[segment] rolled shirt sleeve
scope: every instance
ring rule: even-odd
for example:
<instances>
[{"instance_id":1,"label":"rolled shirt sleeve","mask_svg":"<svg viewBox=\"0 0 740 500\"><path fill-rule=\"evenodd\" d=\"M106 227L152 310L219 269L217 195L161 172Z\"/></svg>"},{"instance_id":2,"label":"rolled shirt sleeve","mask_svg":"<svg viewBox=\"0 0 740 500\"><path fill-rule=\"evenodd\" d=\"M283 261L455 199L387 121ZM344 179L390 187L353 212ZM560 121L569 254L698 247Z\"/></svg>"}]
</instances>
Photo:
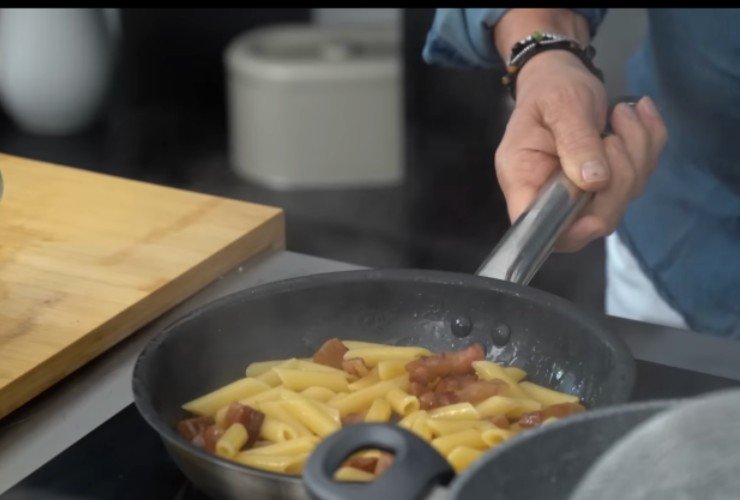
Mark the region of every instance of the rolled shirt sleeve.
<instances>
[{"instance_id":1,"label":"rolled shirt sleeve","mask_svg":"<svg viewBox=\"0 0 740 500\"><path fill-rule=\"evenodd\" d=\"M437 9L422 52L423 59L429 64L458 68L503 68L504 62L499 55L493 43L492 31L495 25L508 9L502 8L451 9ZM608 9L572 9L585 17L589 23L591 35L594 36Z\"/></svg>"}]
</instances>

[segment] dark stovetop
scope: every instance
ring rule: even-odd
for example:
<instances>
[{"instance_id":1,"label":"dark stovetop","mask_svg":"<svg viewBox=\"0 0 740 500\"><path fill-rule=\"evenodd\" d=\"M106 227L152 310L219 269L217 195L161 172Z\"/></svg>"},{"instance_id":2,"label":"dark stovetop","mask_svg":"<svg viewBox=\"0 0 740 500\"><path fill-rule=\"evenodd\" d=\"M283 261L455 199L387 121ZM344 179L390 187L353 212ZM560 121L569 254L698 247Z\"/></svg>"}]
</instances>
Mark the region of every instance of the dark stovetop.
<instances>
[{"instance_id":1,"label":"dark stovetop","mask_svg":"<svg viewBox=\"0 0 740 500\"><path fill-rule=\"evenodd\" d=\"M138 499L143 500L177 499L186 500L205 499L179 471L167 454L156 433L142 419L134 406L130 405L1 496L1 500L60 499ZM638 379L633 399L638 400L689 397L711 391L740 385L737 381L646 362L638 361Z\"/></svg>"}]
</instances>

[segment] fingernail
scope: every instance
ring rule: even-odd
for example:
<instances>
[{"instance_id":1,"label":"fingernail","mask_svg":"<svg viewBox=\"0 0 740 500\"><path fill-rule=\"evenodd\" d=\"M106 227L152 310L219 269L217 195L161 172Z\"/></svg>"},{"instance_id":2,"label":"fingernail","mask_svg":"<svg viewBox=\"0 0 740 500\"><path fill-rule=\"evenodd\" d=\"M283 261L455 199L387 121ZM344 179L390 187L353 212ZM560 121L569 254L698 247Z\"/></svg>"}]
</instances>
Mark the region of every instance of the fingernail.
<instances>
[{"instance_id":1,"label":"fingernail","mask_svg":"<svg viewBox=\"0 0 740 500\"><path fill-rule=\"evenodd\" d=\"M609 173L607 166L601 160L592 160L582 164L581 171L582 179L586 182L598 182L608 179Z\"/></svg>"},{"instance_id":2,"label":"fingernail","mask_svg":"<svg viewBox=\"0 0 740 500\"><path fill-rule=\"evenodd\" d=\"M642 106L643 110L650 116L655 118L659 118L660 116L659 112L653 100L649 96L645 96L638 104Z\"/></svg>"},{"instance_id":3,"label":"fingernail","mask_svg":"<svg viewBox=\"0 0 740 500\"><path fill-rule=\"evenodd\" d=\"M618 106L623 109L622 110L621 112L626 116L633 120L637 120L639 119L637 114L635 110L631 105L624 103L623 103Z\"/></svg>"}]
</instances>

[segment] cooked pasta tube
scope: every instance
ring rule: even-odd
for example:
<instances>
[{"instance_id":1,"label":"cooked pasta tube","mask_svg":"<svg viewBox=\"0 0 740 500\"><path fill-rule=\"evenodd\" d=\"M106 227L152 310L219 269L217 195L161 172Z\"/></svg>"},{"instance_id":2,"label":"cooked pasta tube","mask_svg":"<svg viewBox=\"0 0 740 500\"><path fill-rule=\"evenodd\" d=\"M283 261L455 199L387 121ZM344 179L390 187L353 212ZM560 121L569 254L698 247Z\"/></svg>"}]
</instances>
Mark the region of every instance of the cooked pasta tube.
<instances>
[{"instance_id":1,"label":"cooked pasta tube","mask_svg":"<svg viewBox=\"0 0 740 500\"><path fill-rule=\"evenodd\" d=\"M512 397L516 397L525 398L529 396L520 388L516 381L509 376L502 366L490 361L484 360L482 361L474 361L472 365L476 373L480 379L485 380L499 379L507 383L508 387L505 394Z\"/></svg>"},{"instance_id":2,"label":"cooked pasta tube","mask_svg":"<svg viewBox=\"0 0 740 500\"><path fill-rule=\"evenodd\" d=\"M339 429L341 425L321 411L308 400L300 398L284 400L285 407L290 411L292 415L313 432L321 437L325 437Z\"/></svg>"},{"instance_id":3,"label":"cooked pasta tube","mask_svg":"<svg viewBox=\"0 0 740 500\"><path fill-rule=\"evenodd\" d=\"M579 403L579 397L577 396L553 390L531 382L521 382L519 385L524 392L532 399L536 400L546 407L547 406L564 403Z\"/></svg>"},{"instance_id":4,"label":"cooked pasta tube","mask_svg":"<svg viewBox=\"0 0 740 500\"><path fill-rule=\"evenodd\" d=\"M269 402L260 403L258 409L266 415L284 422L296 430L300 436L313 436L313 433L297 419L292 414L284 405L282 401L267 401Z\"/></svg>"},{"instance_id":5,"label":"cooked pasta tube","mask_svg":"<svg viewBox=\"0 0 740 500\"><path fill-rule=\"evenodd\" d=\"M496 395L486 399L477 405L476 409L482 418L487 418L502 415L509 417L517 417L524 413L532 411L539 411L543 406L538 402L532 399L522 399Z\"/></svg>"},{"instance_id":6,"label":"cooked pasta tube","mask_svg":"<svg viewBox=\"0 0 740 500\"><path fill-rule=\"evenodd\" d=\"M281 399L282 392L284 389L278 386L279 387L273 387L263 392L238 400L241 404L254 407L254 406L264 402L271 401L275 401Z\"/></svg>"},{"instance_id":7,"label":"cooked pasta tube","mask_svg":"<svg viewBox=\"0 0 740 500\"><path fill-rule=\"evenodd\" d=\"M379 380L388 380L407 373L406 364L409 362L405 360L385 360L379 362L377 365Z\"/></svg>"},{"instance_id":8,"label":"cooked pasta tube","mask_svg":"<svg viewBox=\"0 0 740 500\"><path fill-rule=\"evenodd\" d=\"M308 457L309 453L297 455L275 455L257 454L246 451L238 454L233 458L239 463L256 468L278 473L297 474L301 472Z\"/></svg>"},{"instance_id":9,"label":"cooked pasta tube","mask_svg":"<svg viewBox=\"0 0 740 500\"><path fill-rule=\"evenodd\" d=\"M420 418L426 418L429 413L425 410L419 410L408 415L403 418L396 424L410 431L415 421Z\"/></svg>"},{"instance_id":10,"label":"cooked pasta tube","mask_svg":"<svg viewBox=\"0 0 740 500\"><path fill-rule=\"evenodd\" d=\"M481 432L476 429L469 429L436 438L431 441L432 446L436 449L443 455L447 456L453 449L459 446L464 446L479 449L485 449L486 445L481 436Z\"/></svg>"},{"instance_id":11,"label":"cooked pasta tube","mask_svg":"<svg viewBox=\"0 0 740 500\"><path fill-rule=\"evenodd\" d=\"M339 400L332 403L340 411L340 415L344 416L350 413L362 411L370 406L374 400L385 395L389 391L394 388L399 388L404 390L408 389L409 384L407 374L390 380L378 382L370 386L348 394Z\"/></svg>"},{"instance_id":12,"label":"cooked pasta tube","mask_svg":"<svg viewBox=\"0 0 740 500\"><path fill-rule=\"evenodd\" d=\"M334 371L312 371L288 368L277 367L273 369L285 387L295 391L301 391L313 387L324 387L336 392L349 391L346 375L338 370Z\"/></svg>"},{"instance_id":13,"label":"cooked pasta tube","mask_svg":"<svg viewBox=\"0 0 740 500\"><path fill-rule=\"evenodd\" d=\"M472 428L482 431L491 427L493 427L493 424L487 421L470 419L462 420L431 418L426 421L428 426L431 430L435 437L452 434L464 430Z\"/></svg>"},{"instance_id":14,"label":"cooked pasta tube","mask_svg":"<svg viewBox=\"0 0 740 500\"><path fill-rule=\"evenodd\" d=\"M361 482L366 482L373 481L375 478L374 474L352 467L340 467L335 473L334 480L338 481Z\"/></svg>"},{"instance_id":15,"label":"cooked pasta tube","mask_svg":"<svg viewBox=\"0 0 740 500\"><path fill-rule=\"evenodd\" d=\"M380 398L373 401L365 417L365 422L385 422L389 421L392 413L391 404L385 399Z\"/></svg>"},{"instance_id":16,"label":"cooked pasta tube","mask_svg":"<svg viewBox=\"0 0 740 500\"><path fill-rule=\"evenodd\" d=\"M245 373L247 377L257 377L267 372L272 368L280 365L288 361L286 358L282 360L261 361L250 363L247 367Z\"/></svg>"},{"instance_id":17,"label":"cooked pasta tube","mask_svg":"<svg viewBox=\"0 0 740 500\"><path fill-rule=\"evenodd\" d=\"M427 441L431 441L434 437L432 432L428 424L428 419L424 416L416 419L412 424L410 430L418 435Z\"/></svg>"},{"instance_id":18,"label":"cooked pasta tube","mask_svg":"<svg viewBox=\"0 0 740 500\"><path fill-rule=\"evenodd\" d=\"M473 405L467 402L457 403L450 405L439 407L429 411L429 418L436 418L462 420L479 419L479 413Z\"/></svg>"},{"instance_id":19,"label":"cooked pasta tube","mask_svg":"<svg viewBox=\"0 0 740 500\"><path fill-rule=\"evenodd\" d=\"M260 437L273 442L281 442L296 439L299 435L298 431L285 422L269 415L266 415L260 428Z\"/></svg>"},{"instance_id":20,"label":"cooked pasta tube","mask_svg":"<svg viewBox=\"0 0 740 500\"><path fill-rule=\"evenodd\" d=\"M505 372L514 382L519 382L526 378L527 373L522 369L514 366L504 367Z\"/></svg>"},{"instance_id":21,"label":"cooked pasta tube","mask_svg":"<svg viewBox=\"0 0 740 500\"><path fill-rule=\"evenodd\" d=\"M378 370L374 367L366 376L359 379L353 382L348 385L348 390L354 392L363 389L372 385L380 381L378 374Z\"/></svg>"},{"instance_id":22,"label":"cooked pasta tube","mask_svg":"<svg viewBox=\"0 0 740 500\"><path fill-rule=\"evenodd\" d=\"M483 441L487 446L491 447L499 444L505 440L510 438L512 435L511 431L493 426L491 428L485 429L481 431L481 437Z\"/></svg>"},{"instance_id":23,"label":"cooked pasta tube","mask_svg":"<svg viewBox=\"0 0 740 500\"><path fill-rule=\"evenodd\" d=\"M327 402L337 394L335 392L325 387L310 387L300 392L301 396L323 402Z\"/></svg>"},{"instance_id":24,"label":"cooked pasta tube","mask_svg":"<svg viewBox=\"0 0 740 500\"><path fill-rule=\"evenodd\" d=\"M457 473L459 473L470 465L474 461L482 455L485 451L465 446L457 446L446 457L448 461L453 467Z\"/></svg>"},{"instance_id":25,"label":"cooked pasta tube","mask_svg":"<svg viewBox=\"0 0 740 500\"><path fill-rule=\"evenodd\" d=\"M305 436L285 441L247 450L241 453L250 454L264 455L287 456L299 455L311 452L319 442L319 438L315 436Z\"/></svg>"},{"instance_id":26,"label":"cooked pasta tube","mask_svg":"<svg viewBox=\"0 0 740 500\"><path fill-rule=\"evenodd\" d=\"M385 393L385 398L390 404L393 410L400 415L405 416L420 409L420 403L418 398L405 392L398 388L394 388Z\"/></svg>"},{"instance_id":27,"label":"cooked pasta tube","mask_svg":"<svg viewBox=\"0 0 740 500\"><path fill-rule=\"evenodd\" d=\"M200 416L213 416L220 408L227 407L234 401L239 400L261 393L270 389L270 386L260 380L253 378L243 378L215 390L195 399L190 401L181 407L185 410Z\"/></svg>"},{"instance_id":28,"label":"cooked pasta tube","mask_svg":"<svg viewBox=\"0 0 740 500\"><path fill-rule=\"evenodd\" d=\"M383 346L381 347L366 347L348 350L342 358L346 360L354 358L360 358L369 367L375 367L380 361L397 360L404 360L409 361L424 356L430 356L431 352L427 349L422 347L392 346Z\"/></svg>"},{"instance_id":29,"label":"cooked pasta tube","mask_svg":"<svg viewBox=\"0 0 740 500\"><path fill-rule=\"evenodd\" d=\"M215 447L216 454L226 458L232 458L235 456L248 440L248 433L246 429L242 424L237 422L229 426L223 434L217 441Z\"/></svg>"}]
</instances>

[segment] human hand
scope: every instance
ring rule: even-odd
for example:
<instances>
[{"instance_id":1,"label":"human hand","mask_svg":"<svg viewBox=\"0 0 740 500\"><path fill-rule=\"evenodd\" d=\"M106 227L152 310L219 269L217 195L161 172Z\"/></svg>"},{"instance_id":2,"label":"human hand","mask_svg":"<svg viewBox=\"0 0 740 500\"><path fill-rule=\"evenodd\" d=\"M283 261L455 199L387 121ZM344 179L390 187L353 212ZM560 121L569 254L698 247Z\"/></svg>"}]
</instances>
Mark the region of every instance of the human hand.
<instances>
[{"instance_id":1,"label":"human hand","mask_svg":"<svg viewBox=\"0 0 740 500\"><path fill-rule=\"evenodd\" d=\"M571 53L564 51L548 51L533 57L522 69L517 79L516 104L495 158L497 176L505 197L510 218L513 222L532 202L554 172L560 167L571 181L583 190L596 192L593 199L571 226L560 238L555 248L560 251L577 251L594 239L614 232L629 201L641 193L648 177L655 168L667 138L666 127L650 97L641 98L634 110L627 104L618 104L609 120L614 134L602 139L607 117L607 98L603 84Z\"/></svg>"}]
</instances>

